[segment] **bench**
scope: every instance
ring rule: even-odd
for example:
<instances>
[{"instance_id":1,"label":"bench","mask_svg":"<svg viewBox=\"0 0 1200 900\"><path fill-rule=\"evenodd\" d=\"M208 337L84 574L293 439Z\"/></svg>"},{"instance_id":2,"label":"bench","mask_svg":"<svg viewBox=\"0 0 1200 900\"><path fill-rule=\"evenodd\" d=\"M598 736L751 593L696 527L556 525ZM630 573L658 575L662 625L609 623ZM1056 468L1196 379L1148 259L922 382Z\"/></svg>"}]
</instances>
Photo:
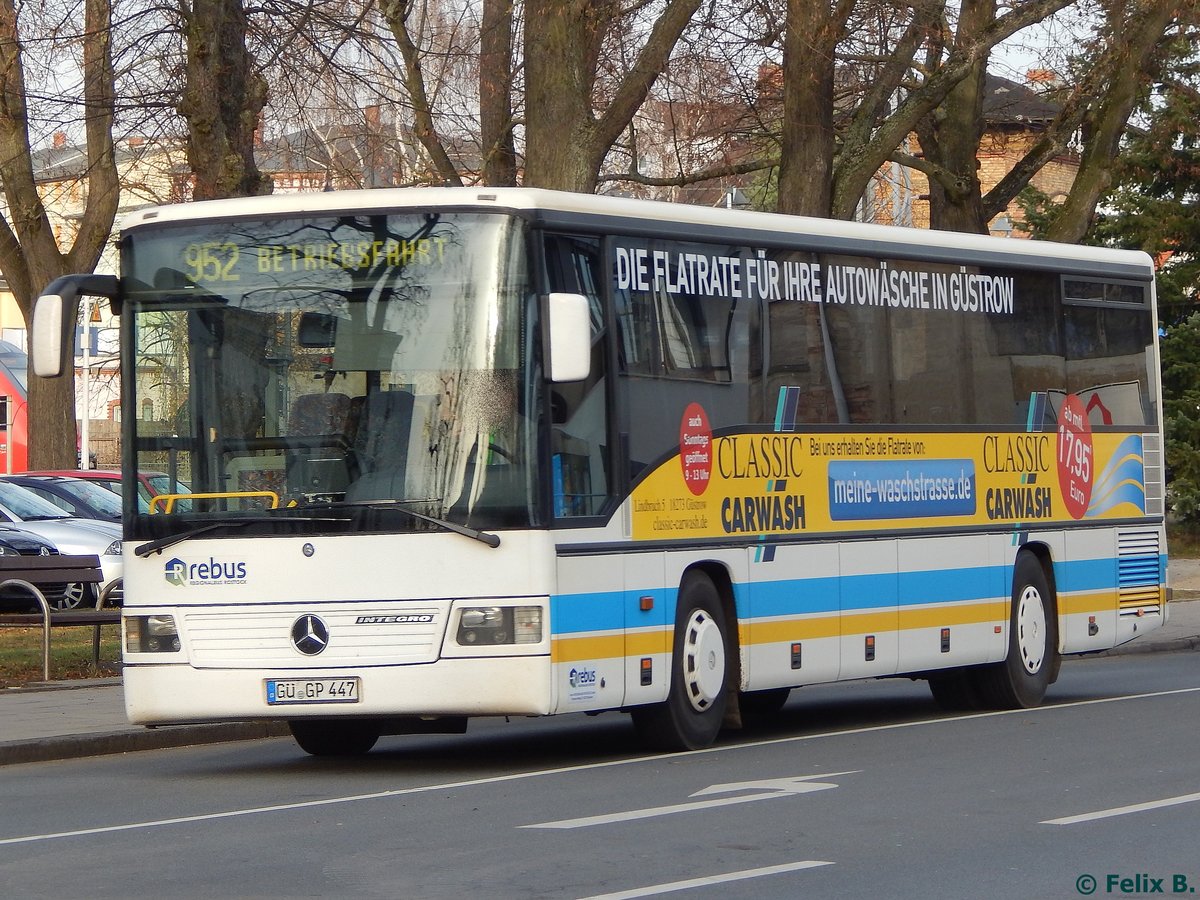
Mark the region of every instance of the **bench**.
<instances>
[{"instance_id":1,"label":"bench","mask_svg":"<svg viewBox=\"0 0 1200 900\"><path fill-rule=\"evenodd\" d=\"M99 668L100 630L102 625L119 624L121 616L120 609L104 609L104 603L119 585L119 579L98 595L96 609L53 611L42 590L43 586L62 583L100 584L104 579L97 555L52 555L44 556L0 557L0 590L12 586L23 587L40 606L39 613L0 613L0 627L42 627L43 681L50 681L50 628L62 626L93 626L92 672Z\"/></svg>"}]
</instances>

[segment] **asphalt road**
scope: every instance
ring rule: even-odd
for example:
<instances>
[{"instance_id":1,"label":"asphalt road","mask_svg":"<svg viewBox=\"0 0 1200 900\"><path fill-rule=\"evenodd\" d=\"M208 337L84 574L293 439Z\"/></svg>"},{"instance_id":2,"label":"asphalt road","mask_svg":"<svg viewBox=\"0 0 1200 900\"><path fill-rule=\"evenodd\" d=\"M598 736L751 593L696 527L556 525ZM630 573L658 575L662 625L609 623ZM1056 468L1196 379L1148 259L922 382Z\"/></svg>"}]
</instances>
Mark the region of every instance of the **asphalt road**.
<instances>
[{"instance_id":1,"label":"asphalt road","mask_svg":"<svg viewBox=\"0 0 1200 900\"><path fill-rule=\"evenodd\" d=\"M669 893L690 897L1080 897L1096 878L1095 897L1133 895L1200 886L1200 760L1196 748L1200 676L1194 653L1070 661L1047 706L1034 711L948 716L935 710L924 684L898 681L852 683L797 691L781 715L707 751L667 756L640 754L626 717L616 715L479 723L465 736L386 737L367 758L334 762L306 757L287 738L7 767L0 782L0 893L7 897L253 897L530 898L639 897Z\"/></svg>"}]
</instances>

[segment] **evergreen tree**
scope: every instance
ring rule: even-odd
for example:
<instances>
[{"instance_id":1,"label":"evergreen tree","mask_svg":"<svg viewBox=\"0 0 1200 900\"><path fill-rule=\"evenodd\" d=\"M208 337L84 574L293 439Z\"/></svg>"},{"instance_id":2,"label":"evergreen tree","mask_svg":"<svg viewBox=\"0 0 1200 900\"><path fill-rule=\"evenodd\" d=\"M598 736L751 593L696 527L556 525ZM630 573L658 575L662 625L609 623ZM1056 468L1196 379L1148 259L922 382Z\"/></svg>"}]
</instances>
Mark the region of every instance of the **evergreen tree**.
<instances>
[{"instance_id":1,"label":"evergreen tree","mask_svg":"<svg viewBox=\"0 0 1200 900\"><path fill-rule=\"evenodd\" d=\"M1161 341L1163 406L1170 505L1175 518L1183 524L1200 527L1200 255L1195 248L1200 247L1200 62L1194 32L1184 27L1163 48L1162 76L1148 93L1137 120L1140 126L1128 133L1119 161L1115 187L1103 203L1084 242L1150 252L1159 266L1156 277ZM1048 198L1030 189L1022 195L1022 204L1037 237L1048 233L1057 211Z\"/></svg>"},{"instance_id":2,"label":"evergreen tree","mask_svg":"<svg viewBox=\"0 0 1200 900\"><path fill-rule=\"evenodd\" d=\"M1168 327L1161 341L1162 364L1168 493L1171 509L1177 521L1194 527L1200 525L1200 312L1193 312L1189 317Z\"/></svg>"},{"instance_id":3,"label":"evergreen tree","mask_svg":"<svg viewBox=\"0 0 1200 900\"><path fill-rule=\"evenodd\" d=\"M1200 247L1200 60L1193 42L1182 37L1170 48L1176 60L1169 68L1170 77L1163 80L1150 97L1142 119L1144 127L1130 134L1121 156L1118 185L1093 227L1093 239L1098 243L1142 249L1154 256L1159 264L1157 282L1160 322L1168 327L1188 319L1200 306L1200 257L1195 248Z\"/></svg>"}]
</instances>

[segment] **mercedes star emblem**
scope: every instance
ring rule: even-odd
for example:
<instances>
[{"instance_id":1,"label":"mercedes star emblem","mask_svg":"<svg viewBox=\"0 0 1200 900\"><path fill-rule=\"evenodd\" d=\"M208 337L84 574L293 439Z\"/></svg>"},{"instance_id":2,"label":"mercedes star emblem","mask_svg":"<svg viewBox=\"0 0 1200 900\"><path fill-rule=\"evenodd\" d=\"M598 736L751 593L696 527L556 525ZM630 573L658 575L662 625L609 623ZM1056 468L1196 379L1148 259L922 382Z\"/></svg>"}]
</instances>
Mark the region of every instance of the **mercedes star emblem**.
<instances>
[{"instance_id":1,"label":"mercedes star emblem","mask_svg":"<svg viewBox=\"0 0 1200 900\"><path fill-rule=\"evenodd\" d=\"M320 653L327 647L329 638L328 628L322 620L314 615L308 614L297 619L290 630L293 643L297 650L306 655L316 655Z\"/></svg>"}]
</instances>

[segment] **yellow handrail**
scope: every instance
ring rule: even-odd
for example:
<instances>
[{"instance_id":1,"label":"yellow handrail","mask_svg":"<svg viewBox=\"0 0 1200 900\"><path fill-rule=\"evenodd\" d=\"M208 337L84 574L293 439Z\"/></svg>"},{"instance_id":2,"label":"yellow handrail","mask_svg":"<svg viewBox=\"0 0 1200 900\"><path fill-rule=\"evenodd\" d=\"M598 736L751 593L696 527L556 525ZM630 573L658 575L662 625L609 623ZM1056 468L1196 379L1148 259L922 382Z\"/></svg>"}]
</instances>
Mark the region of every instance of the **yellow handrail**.
<instances>
[{"instance_id":1,"label":"yellow handrail","mask_svg":"<svg viewBox=\"0 0 1200 900\"><path fill-rule=\"evenodd\" d=\"M157 506L162 505L164 514L172 512L176 500L195 499L214 499L261 498L270 500L270 509L279 508L279 496L277 492L271 491L237 491L229 492L166 494L160 494L151 498L149 508L150 514L155 514Z\"/></svg>"}]
</instances>

